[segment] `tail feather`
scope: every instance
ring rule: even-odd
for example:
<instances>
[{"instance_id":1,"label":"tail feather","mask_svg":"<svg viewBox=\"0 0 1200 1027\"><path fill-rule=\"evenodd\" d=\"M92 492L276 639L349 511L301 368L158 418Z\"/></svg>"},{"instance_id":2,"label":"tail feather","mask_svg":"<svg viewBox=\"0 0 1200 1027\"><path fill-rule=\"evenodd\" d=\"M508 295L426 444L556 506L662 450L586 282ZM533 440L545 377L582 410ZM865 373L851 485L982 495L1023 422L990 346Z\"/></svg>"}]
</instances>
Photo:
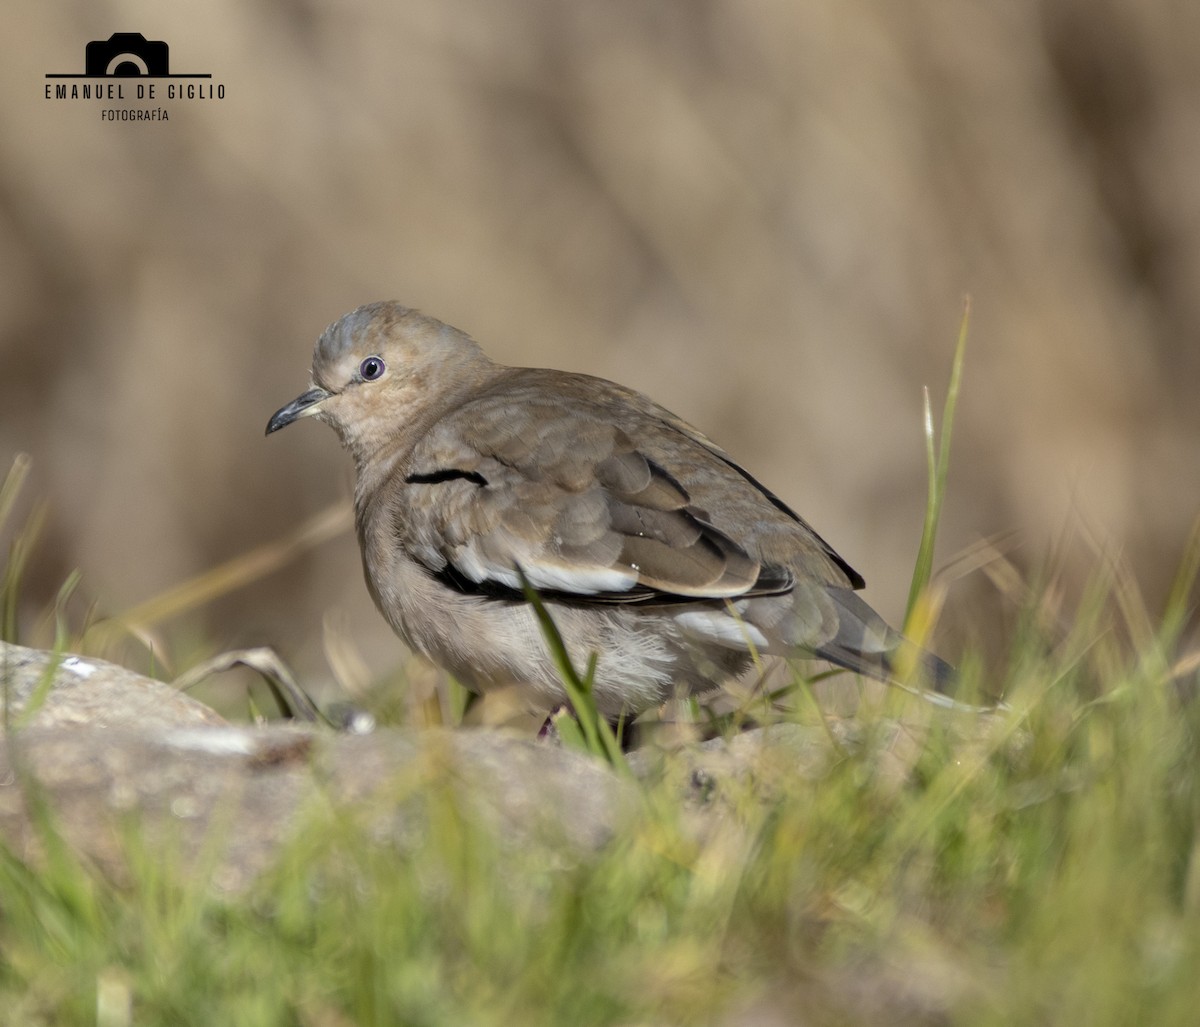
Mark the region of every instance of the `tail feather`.
<instances>
[{"instance_id":1,"label":"tail feather","mask_svg":"<svg viewBox=\"0 0 1200 1027\"><path fill-rule=\"evenodd\" d=\"M836 644L828 644L815 650L815 655L844 668L891 683L899 683L900 679L911 680L938 693L947 693L957 683L957 673L954 667L933 653L920 649L898 636L900 641L890 649L875 652L859 650ZM905 665L909 660L916 664L910 669ZM908 651L901 653L903 647Z\"/></svg>"},{"instance_id":2,"label":"tail feather","mask_svg":"<svg viewBox=\"0 0 1200 1027\"><path fill-rule=\"evenodd\" d=\"M939 706L978 712L993 709L956 702L947 695L957 683L957 672L951 665L936 655L913 644L889 626L866 602L850 589L830 588L826 590L838 610L838 628L833 638L814 650L815 655L839 666L892 684L918 695Z\"/></svg>"}]
</instances>

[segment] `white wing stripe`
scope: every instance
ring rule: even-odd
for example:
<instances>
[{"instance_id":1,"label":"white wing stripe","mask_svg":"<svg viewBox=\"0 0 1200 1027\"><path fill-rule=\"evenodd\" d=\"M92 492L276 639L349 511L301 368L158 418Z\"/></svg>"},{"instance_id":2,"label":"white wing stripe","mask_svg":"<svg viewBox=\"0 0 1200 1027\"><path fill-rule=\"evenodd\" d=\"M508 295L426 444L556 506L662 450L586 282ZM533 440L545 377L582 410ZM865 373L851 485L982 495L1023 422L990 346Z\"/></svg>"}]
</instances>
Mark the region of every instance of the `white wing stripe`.
<instances>
[{"instance_id":1,"label":"white wing stripe","mask_svg":"<svg viewBox=\"0 0 1200 1027\"><path fill-rule=\"evenodd\" d=\"M706 610L689 610L677 614L674 619L677 625L686 633L701 641L713 642L737 650L748 651L752 645L760 650L768 649L768 639L758 628L746 621L738 619L722 611Z\"/></svg>"},{"instance_id":2,"label":"white wing stripe","mask_svg":"<svg viewBox=\"0 0 1200 1027\"><path fill-rule=\"evenodd\" d=\"M552 563L523 562L520 566L534 588L583 595L594 595L598 593L629 591L639 582L636 573L631 570L593 566L569 567ZM521 581L515 569L484 560L473 546L467 545L453 554L453 563L464 576L477 583L492 581L517 590L521 589Z\"/></svg>"}]
</instances>

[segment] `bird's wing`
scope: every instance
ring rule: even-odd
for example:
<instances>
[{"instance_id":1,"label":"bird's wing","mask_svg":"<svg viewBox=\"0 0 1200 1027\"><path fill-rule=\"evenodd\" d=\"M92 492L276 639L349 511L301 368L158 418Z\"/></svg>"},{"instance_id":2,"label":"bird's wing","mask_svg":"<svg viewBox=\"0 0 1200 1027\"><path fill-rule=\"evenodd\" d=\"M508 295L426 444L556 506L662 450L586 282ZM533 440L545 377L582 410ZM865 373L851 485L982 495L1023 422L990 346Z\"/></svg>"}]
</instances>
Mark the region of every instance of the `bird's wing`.
<instances>
[{"instance_id":1,"label":"bird's wing","mask_svg":"<svg viewBox=\"0 0 1200 1027\"><path fill-rule=\"evenodd\" d=\"M518 391L475 400L442 419L416 447L392 486L404 492L393 505L396 531L411 554L445 582L463 591L510 597L520 593L522 572L535 588L556 598L580 602L685 602L778 593L792 588L792 573L781 566L766 566L711 522L706 511L695 505L685 484L617 424L560 395Z\"/></svg>"}]
</instances>

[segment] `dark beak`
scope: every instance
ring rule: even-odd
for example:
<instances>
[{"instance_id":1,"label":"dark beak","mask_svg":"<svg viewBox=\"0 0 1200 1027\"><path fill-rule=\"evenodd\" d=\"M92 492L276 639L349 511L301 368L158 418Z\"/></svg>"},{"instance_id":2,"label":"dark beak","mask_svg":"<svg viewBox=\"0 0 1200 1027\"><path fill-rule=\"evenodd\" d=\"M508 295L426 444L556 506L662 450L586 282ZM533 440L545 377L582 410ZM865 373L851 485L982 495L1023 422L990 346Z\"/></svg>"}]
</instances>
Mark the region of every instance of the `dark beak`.
<instances>
[{"instance_id":1,"label":"dark beak","mask_svg":"<svg viewBox=\"0 0 1200 1027\"><path fill-rule=\"evenodd\" d=\"M267 436L299 419L317 414L320 410L320 404L331 396L331 393L319 387L314 387L280 409L270 418L266 430Z\"/></svg>"}]
</instances>

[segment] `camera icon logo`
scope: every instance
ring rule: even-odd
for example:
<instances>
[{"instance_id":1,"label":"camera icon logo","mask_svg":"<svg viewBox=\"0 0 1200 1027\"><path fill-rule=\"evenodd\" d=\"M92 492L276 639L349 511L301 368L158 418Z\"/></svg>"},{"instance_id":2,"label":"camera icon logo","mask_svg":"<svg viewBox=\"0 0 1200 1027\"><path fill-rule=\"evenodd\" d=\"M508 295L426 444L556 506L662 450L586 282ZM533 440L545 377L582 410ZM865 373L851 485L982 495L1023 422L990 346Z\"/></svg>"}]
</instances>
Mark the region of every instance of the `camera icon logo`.
<instances>
[{"instance_id":1,"label":"camera icon logo","mask_svg":"<svg viewBox=\"0 0 1200 1027\"><path fill-rule=\"evenodd\" d=\"M164 40L148 40L140 33L114 33L106 40L96 40L87 43L85 49L85 76L108 77L169 76L169 46Z\"/></svg>"}]
</instances>

